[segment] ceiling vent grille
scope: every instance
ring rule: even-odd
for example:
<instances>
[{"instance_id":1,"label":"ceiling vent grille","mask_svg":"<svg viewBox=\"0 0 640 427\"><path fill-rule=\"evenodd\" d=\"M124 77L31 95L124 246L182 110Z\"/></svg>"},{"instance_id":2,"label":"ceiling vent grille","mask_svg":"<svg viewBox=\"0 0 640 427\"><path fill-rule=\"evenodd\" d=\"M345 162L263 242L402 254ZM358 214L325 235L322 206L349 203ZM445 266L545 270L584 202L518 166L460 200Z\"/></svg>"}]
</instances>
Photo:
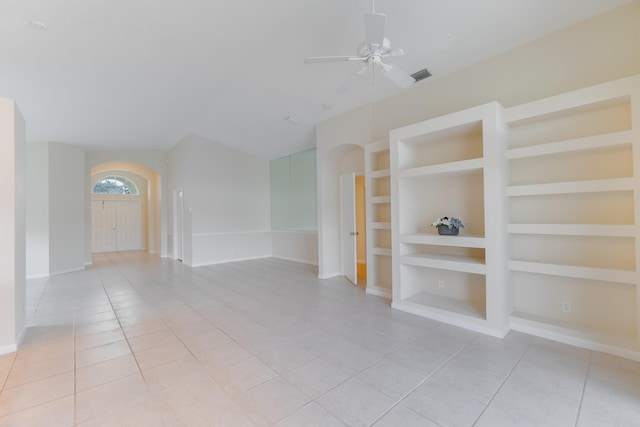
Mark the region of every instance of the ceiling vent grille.
<instances>
[{"instance_id":1,"label":"ceiling vent grille","mask_svg":"<svg viewBox=\"0 0 640 427\"><path fill-rule=\"evenodd\" d=\"M425 69L420 70L410 75L415 79L416 83L417 82L425 79L433 75L425 68Z\"/></svg>"}]
</instances>

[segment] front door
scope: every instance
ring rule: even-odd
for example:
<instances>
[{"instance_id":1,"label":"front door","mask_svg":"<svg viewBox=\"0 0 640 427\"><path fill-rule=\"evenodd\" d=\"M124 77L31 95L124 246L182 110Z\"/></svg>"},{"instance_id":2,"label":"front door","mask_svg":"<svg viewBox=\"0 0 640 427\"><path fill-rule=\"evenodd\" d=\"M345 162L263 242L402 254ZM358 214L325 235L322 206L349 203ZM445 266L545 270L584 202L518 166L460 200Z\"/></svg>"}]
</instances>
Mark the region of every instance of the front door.
<instances>
[{"instance_id":1,"label":"front door","mask_svg":"<svg viewBox=\"0 0 640 427\"><path fill-rule=\"evenodd\" d=\"M116 229L117 215L117 206L115 201L99 200L92 200L92 246L93 252L108 252L117 251Z\"/></svg>"},{"instance_id":2,"label":"front door","mask_svg":"<svg viewBox=\"0 0 640 427\"><path fill-rule=\"evenodd\" d=\"M141 210L140 201L136 200L127 201L113 200L92 200L92 248L93 252L110 252L128 250L136 250L141 249Z\"/></svg>"},{"instance_id":3,"label":"front door","mask_svg":"<svg viewBox=\"0 0 640 427\"><path fill-rule=\"evenodd\" d=\"M130 201L117 201L117 221L116 225L117 237L117 250L123 251L128 250L136 250L141 248L141 229L140 225L141 219L141 215L140 202L136 200Z\"/></svg>"}]
</instances>

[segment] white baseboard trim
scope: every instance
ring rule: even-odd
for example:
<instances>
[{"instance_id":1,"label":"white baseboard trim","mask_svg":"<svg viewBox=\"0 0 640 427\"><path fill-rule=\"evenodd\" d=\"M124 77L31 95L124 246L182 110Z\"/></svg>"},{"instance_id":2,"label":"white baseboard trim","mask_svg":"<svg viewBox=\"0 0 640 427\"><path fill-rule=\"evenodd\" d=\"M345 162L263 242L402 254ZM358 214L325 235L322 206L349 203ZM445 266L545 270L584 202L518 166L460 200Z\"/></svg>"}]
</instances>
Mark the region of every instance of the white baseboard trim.
<instances>
[{"instance_id":1,"label":"white baseboard trim","mask_svg":"<svg viewBox=\"0 0 640 427\"><path fill-rule=\"evenodd\" d=\"M27 280L40 279L48 278L51 276L48 274L37 274L33 275L27 275L26 278Z\"/></svg>"},{"instance_id":2,"label":"white baseboard trim","mask_svg":"<svg viewBox=\"0 0 640 427\"><path fill-rule=\"evenodd\" d=\"M17 351L17 344L10 344L12 345L8 345L0 346L0 355L5 354L12 353Z\"/></svg>"},{"instance_id":3,"label":"white baseboard trim","mask_svg":"<svg viewBox=\"0 0 640 427\"><path fill-rule=\"evenodd\" d=\"M76 268L72 269L64 270L53 272L50 273L50 276L60 275L75 272L84 271L85 269L84 265L83 267Z\"/></svg>"},{"instance_id":4,"label":"white baseboard trim","mask_svg":"<svg viewBox=\"0 0 640 427\"><path fill-rule=\"evenodd\" d=\"M385 289L374 286L367 286L366 289L366 293L368 294L386 298L388 299L392 299L392 293L389 291Z\"/></svg>"},{"instance_id":5,"label":"white baseboard trim","mask_svg":"<svg viewBox=\"0 0 640 427\"><path fill-rule=\"evenodd\" d=\"M307 260L298 259L294 258L279 256L273 255L270 257L283 260L288 261L305 264L309 265L318 266L318 262L311 262Z\"/></svg>"},{"instance_id":6,"label":"white baseboard trim","mask_svg":"<svg viewBox=\"0 0 640 427\"><path fill-rule=\"evenodd\" d=\"M236 262L248 261L262 259L266 259L271 257L270 253L269 255L262 255L253 257L239 258L215 261L213 262L199 263L191 265L192 268L196 268L200 267L216 265L229 263Z\"/></svg>"},{"instance_id":7,"label":"white baseboard trim","mask_svg":"<svg viewBox=\"0 0 640 427\"><path fill-rule=\"evenodd\" d=\"M17 336L16 340L17 341L13 344L2 346L0 346L0 355L5 354L16 352L21 345L24 339L24 337L26 333L27 327L25 326L20 332Z\"/></svg>"},{"instance_id":8,"label":"white baseboard trim","mask_svg":"<svg viewBox=\"0 0 640 427\"><path fill-rule=\"evenodd\" d=\"M93 265L93 262L85 262L84 265L85 267L89 267Z\"/></svg>"},{"instance_id":9,"label":"white baseboard trim","mask_svg":"<svg viewBox=\"0 0 640 427\"><path fill-rule=\"evenodd\" d=\"M340 272L336 272L334 273L322 275L318 275L318 278L323 279L329 279L342 276L344 275Z\"/></svg>"},{"instance_id":10,"label":"white baseboard trim","mask_svg":"<svg viewBox=\"0 0 640 427\"><path fill-rule=\"evenodd\" d=\"M537 327L528 325L523 322L511 321L511 329L515 331L532 335L558 342L583 348L593 351L601 352L632 360L640 361L640 352L616 346L598 342L557 332L547 330Z\"/></svg>"}]
</instances>

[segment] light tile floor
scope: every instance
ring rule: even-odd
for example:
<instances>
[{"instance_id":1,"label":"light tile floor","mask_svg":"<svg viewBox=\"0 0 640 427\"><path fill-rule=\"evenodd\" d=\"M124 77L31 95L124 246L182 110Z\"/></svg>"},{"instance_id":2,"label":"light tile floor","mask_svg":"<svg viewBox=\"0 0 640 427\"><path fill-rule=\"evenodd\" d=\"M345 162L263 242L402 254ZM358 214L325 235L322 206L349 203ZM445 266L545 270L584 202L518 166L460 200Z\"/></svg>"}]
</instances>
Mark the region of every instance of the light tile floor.
<instances>
[{"instance_id":1,"label":"light tile floor","mask_svg":"<svg viewBox=\"0 0 640 427\"><path fill-rule=\"evenodd\" d=\"M314 267L273 259L261 260L190 269L176 262L139 252L96 255L92 269L28 282L29 325L22 348L15 354L0 355L0 426L367 426L640 426L640 363L511 332L503 341L390 309L388 300L371 296L342 279L318 280Z\"/></svg>"}]
</instances>

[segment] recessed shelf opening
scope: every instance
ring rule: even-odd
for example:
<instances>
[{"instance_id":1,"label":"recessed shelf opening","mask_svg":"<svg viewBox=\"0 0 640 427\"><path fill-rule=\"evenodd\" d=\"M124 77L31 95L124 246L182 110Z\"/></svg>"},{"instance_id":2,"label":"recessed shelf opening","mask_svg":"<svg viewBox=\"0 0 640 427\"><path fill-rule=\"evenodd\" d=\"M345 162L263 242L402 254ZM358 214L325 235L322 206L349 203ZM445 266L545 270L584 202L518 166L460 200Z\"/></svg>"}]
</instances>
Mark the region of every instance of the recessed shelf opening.
<instances>
[{"instance_id":1,"label":"recessed shelf opening","mask_svg":"<svg viewBox=\"0 0 640 427\"><path fill-rule=\"evenodd\" d=\"M457 126L423 135L419 135L399 141L398 153L399 167L405 169L459 161L479 158L483 158L482 121Z\"/></svg>"},{"instance_id":2,"label":"recessed shelf opening","mask_svg":"<svg viewBox=\"0 0 640 427\"><path fill-rule=\"evenodd\" d=\"M486 319L486 307L485 276L438 269L402 265L402 276L407 278L407 285L403 287L401 300L429 308L450 311L454 313L481 319ZM445 286L440 287L441 280Z\"/></svg>"},{"instance_id":3,"label":"recessed shelf opening","mask_svg":"<svg viewBox=\"0 0 640 427\"><path fill-rule=\"evenodd\" d=\"M629 177L633 176L633 160L631 144L579 152L559 153L552 155L516 159L509 161L509 173L511 185L523 185L578 181L585 181Z\"/></svg>"},{"instance_id":4,"label":"recessed shelf opening","mask_svg":"<svg viewBox=\"0 0 640 427\"><path fill-rule=\"evenodd\" d=\"M583 236L548 235L535 235L520 234L511 236L510 243L511 260L585 267L620 270L635 270L635 239L631 237Z\"/></svg>"},{"instance_id":5,"label":"recessed shelf opening","mask_svg":"<svg viewBox=\"0 0 640 427\"><path fill-rule=\"evenodd\" d=\"M514 284L514 308L515 316L534 320L556 326L583 331L590 331L596 336L604 337L609 336L633 340L637 334L636 290L634 285L629 285L590 280L536 274L532 273L514 272L511 279ZM571 305L571 312L562 311L562 301L569 301Z\"/></svg>"},{"instance_id":6,"label":"recessed shelf opening","mask_svg":"<svg viewBox=\"0 0 640 427\"><path fill-rule=\"evenodd\" d=\"M629 97L625 96L615 99L607 100L570 109L543 114L533 117L509 123L509 147L513 148L529 146L557 141L616 132L631 129L631 106Z\"/></svg>"}]
</instances>

